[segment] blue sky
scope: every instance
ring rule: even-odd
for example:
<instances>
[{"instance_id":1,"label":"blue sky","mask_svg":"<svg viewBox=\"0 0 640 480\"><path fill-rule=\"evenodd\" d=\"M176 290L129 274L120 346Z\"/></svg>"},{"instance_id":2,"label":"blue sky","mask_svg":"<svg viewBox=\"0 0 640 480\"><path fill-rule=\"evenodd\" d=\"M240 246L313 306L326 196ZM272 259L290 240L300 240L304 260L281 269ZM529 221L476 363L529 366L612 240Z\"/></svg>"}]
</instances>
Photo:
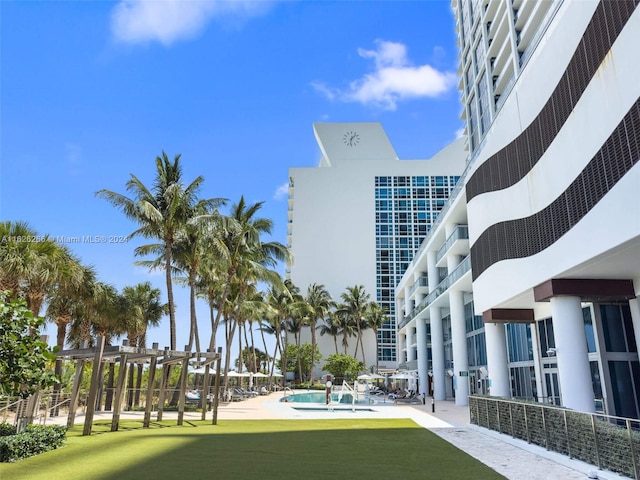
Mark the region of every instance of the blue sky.
<instances>
[{"instance_id":1,"label":"blue sky","mask_svg":"<svg viewBox=\"0 0 640 480\"><path fill-rule=\"evenodd\" d=\"M265 202L260 214L275 221L273 239L286 244L288 167L316 166L320 156L312 131L313 122L380 121L401 159L427 159L454 139L461 129L454 22L449 1L174 1L19 1L0 1L0 220L25 220L40 233L66 237L85 236L118 237L130 234L136 226L94 192L105 188L123 193L131 172L150 185L153 179L154 160L163 150L171 157L181 153L185 177L189 181L201 174L205 179L201 196L228 198L231 204L244 195L249 202ZM120 288L149 280L164 291L163 276L134 266L133 249L140 241L125 243L84 243L68 245L85 263L95 266L101 280ZM188 333L188 298L185 291L177 292L178 346L186 344ZM149 340L168 346L167 320L149 333ZM204 344L209 336L207 308L199 308L199 323Z\"/></svg>"}]
</instances>

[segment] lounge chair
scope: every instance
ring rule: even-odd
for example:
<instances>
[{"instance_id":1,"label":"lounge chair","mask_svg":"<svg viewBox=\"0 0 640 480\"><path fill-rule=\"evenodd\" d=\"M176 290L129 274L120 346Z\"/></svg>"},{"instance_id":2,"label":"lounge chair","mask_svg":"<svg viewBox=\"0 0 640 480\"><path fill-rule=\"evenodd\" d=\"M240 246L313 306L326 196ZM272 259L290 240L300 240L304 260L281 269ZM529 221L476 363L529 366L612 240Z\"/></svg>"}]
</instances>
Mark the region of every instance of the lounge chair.
<instances>
[{"instance_id":1,"label":"lounge chair","mask_svg":"<svg viewBox=\"0 0 640 480\"><path fill-rule=\"evenodd\" d=\"M409 394L403 397L395 398L394 401L395 404L399 403L416 404L422 404L423 402L422 395L414 392L410 392Z\"/></svg>"}]
</instances>

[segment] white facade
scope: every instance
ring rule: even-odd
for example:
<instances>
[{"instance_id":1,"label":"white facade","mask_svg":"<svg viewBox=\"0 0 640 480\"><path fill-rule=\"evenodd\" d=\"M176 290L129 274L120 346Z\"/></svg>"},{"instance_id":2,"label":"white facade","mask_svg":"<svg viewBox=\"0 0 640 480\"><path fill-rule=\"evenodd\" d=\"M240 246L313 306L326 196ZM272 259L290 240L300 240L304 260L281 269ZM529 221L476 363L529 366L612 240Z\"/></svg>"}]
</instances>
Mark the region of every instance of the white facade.
<instances>
[{"instance_id":1,"label":"white facade","mask_svg":"<svg viewBox=\"0 0 640 480\"><path fill-rule=\"evenodd\" d=\"M467 391L538 399L585 411L599 410L621 416L640 417L640 365L638 361L640 270L640 218L636 188L640 183L640 89L637 47L640 43L640 14L634 2L546 1L453 1L461 50L461 88L472 156L461 182L465 185L449 202L397 288L399 345L425 324L430 331L426 344L414 346L420 378L429 378L436 399L455 396L457 403L465 404ZM430 272L428 294L411 288L425 267ZM485 87L492 102L483 112L481 99ZM493 80L485 85L483 71ZM461 319L460 304L468 307Z\"/></svg>"},{"instance_id":2,"label":"white facade","mask_svg":"<svg viewBox=\"0 0 640 480\"><path fill-rule=\"evenodd\" d=\"M304 295L311 284L324 284L337 302L347 287L362 285L373 301L394 306L393 287L404 271L421 240L426 234L437 207L443 203L465 166L464 141L456 141L429 160L399 160L380 123L315 123L313 128L322 156L317 168L290 168L289 225L288 242L294 259L288 267L288 275ZM381 332L379 368L395 368L397 364L395 348L395 316L385 332ZM419 176L420 181L438 177L444 184L445 198L434 199L436 189L413 187ZM370 329L364 336L366 367L376 364L376 341ZM405 230L406 248L393 250L393 233L394 220L401 217L406 220L400 228ZM318 336L320 350L325 357L335 352L333 338ZM383 264L384 255L401 254L409 258ZM352 336L347 353L354 354L355 340ZM302 342L311 341L307 327L303 332ZM414 198L419 189L422 199ZM409 184L397 187L397 181ZM427 205L419 214L419 205ZM344 352L338 339L339 353Z\"/></svg>"}]
</instances>

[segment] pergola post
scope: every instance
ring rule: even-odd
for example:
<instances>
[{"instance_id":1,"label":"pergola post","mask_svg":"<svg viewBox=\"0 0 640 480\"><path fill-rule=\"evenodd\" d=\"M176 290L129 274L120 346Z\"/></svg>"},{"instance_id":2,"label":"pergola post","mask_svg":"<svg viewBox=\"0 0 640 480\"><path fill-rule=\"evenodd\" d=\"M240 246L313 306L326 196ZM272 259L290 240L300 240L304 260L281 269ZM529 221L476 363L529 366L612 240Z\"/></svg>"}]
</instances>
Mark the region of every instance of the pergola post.
<instances>
[{"instance_id":1,"label":"pergola post","mask_svg":"<svg viewBox=\"0 0 640 480\"><path fill-rule=\"evenodd\" d=\"M163 416L163 411L165 399L165 393L166 387L169 381L168 374L169 376L170 370L165 362L169 359L169 347L165 347L164 350L163 364L161 378L161 382L159 394L159 399L157 415L157 421L161 421Z\"/></svg>"},{"instance_id":2,"label":"pergola post","mask_svg":"<svg viewBox=\"0 0 640 480\"><path fill-rule=\"evenodd\" d=\"M118 375L115 397L114 401L113 414L112 420L111 431L117 431L119 426L119 420L124 387L126 377L127 365L127 353L122 353L120 357L120 365Z\"/></svg>"},{"instance_id":3,"label":"pergola post","mask_svg":"<svg viewBox=\"0 0 640 480\"><path fill-rule=\"evenodd\" d=\"M156 369L157 361L157 355L152 355L150 362L147 393L145 405L145 413L143 423L143 427L147 428L149 427L152 408L153 402L153 386L155 378ZM156 351L158 347L158 343L153 343L152 348Z\"/></svg>"},{"instance_id":4,"label":"pergola post","mask_svg":"<svg viewBox=\"0 0 640 480\"><path fill-rule=\"evenodd\" d=\"M67 423L67 427L71 429L74 425L77 407L79 394L82 378L84 367L84 360L80 359L77 362L73 389L72 394L70 400L68 418Z\"/></svg>"},{"instance_id":5,"label":"pergola post","mask_svg":"<svg viewBox=\"0 0 640 480\"><path fill-rule=\"evenodd\" d=\"M83 436L91 435L92 425L96 404L96 400L100 381L100 364L101 366L105 342L105 336L98 336L96 339L92 375L88 399L87 401L85 419L83 431Z\"/></svg>"},{"instance_id":6,"label":"pergola post","mask_svg":"<svg viewBox=\"0 0 640 480\"><path fill-rule=\"evenodd\" d=\"M208 405L208 397L210 385L210 380L209 376L210 372L210 365L208 362L205 367L204 377L203 384L203 391L201 401L202 414L201 418L203 421L206 420L206 416Z\"/></svg>"},{"instance_id":7,"label":"pergola post","mask_svg":"<svg viewBox=\"0 0 640 480\"><path fill-rule=\"evenodd\" d=\"M185 347L185 352L186 354L182 361L182 365L180 385L180 391L178 403L178 414L177 425L182 425L183 421L185 405L186 384L187 382L188 368L190 356L186 351L188 347Z\"/></svg>"},{"instance_id":8,"label":"pergola post","mask_svg":"<svg viewBox=\"0 0 640 480\"><path fill-rule=\"evenodd\" d=\"M216 372L214 392L213 405L213 412L212 425L217 425L217 418L219 402L220 384L221 360L222 347L218 347L217 353L216 368Z\"/></svg>"}]
</instances>

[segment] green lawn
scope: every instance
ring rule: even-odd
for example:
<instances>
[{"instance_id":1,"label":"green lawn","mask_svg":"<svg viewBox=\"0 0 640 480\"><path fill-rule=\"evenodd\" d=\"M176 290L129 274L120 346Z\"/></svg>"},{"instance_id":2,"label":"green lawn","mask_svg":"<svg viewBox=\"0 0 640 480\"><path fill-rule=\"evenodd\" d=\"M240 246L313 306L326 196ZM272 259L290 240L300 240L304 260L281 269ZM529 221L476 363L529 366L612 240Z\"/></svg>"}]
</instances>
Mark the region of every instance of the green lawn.
<instances>
[{"instance_id":1,"label":"green lawn","mask_svg":"<svg viewBox=\"0 0 640 480\"><path fill-rule=\"evenodd\" d=\"M218 479L222 480L275 479L279 480L334 479L450 479L471 478L475 480L505 478L409 419L335 419L331 420L238 420L220 421L216 427L207 422L190 422L178 428L174 422L161 422L143 430L139 422L122 422L120 432L107 433L108 427L97 424L91 437L81 437L82 425L68 432L66 447L12 464L0 464L0 480L113 480Z\"/></svg>"}]
</instances>

